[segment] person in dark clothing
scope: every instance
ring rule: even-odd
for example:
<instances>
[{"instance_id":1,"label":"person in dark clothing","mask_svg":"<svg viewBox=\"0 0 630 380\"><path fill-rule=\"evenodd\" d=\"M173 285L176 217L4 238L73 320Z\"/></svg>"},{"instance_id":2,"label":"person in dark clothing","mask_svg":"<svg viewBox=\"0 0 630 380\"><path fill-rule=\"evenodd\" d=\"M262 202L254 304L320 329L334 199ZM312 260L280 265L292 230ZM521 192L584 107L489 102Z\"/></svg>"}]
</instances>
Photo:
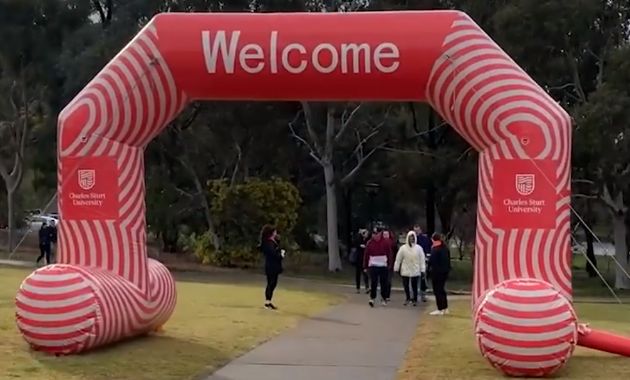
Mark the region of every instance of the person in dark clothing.
<instances>
[{"instance_id":1,"label":"person in dark clothing","mask_svg":"<svg viewBox=\"0 0 630 380\"><path fill-rule=\"evenodd\" d=\"M389 230L385 230L383 233L383 239L390 241L391 247L391 255L389 259L391 262L395 262L395 254L398 250L398 244L396 236L393 232ZM386 297L385 301L389 303L391 296L392 283L394 275L394 270L392 265L389 269L388 274Z\"/></svg>"},{"instance_id":2,"label":"person in dark clothing","mask_svg":"<svg viewBox=\"0 0 630 380\"><path fill-rule=\"evenodd\" d=\"M44 257L47 265L51 264L51 245L53 238L53 234L52 236L51 230L47 223L43 221L38 234L39 236L39 240L40 256L37 258L36 263L37 265Z\"/></svg>"},{"instance_id":3,"label":"person in dark clothing","mask_svg":"<svg viewBox=\"0 0 630 380\"><path fill-rule=\"evenodd\" d=\"M369 273L370 279L370 295L369 306L374 307L378 286L380 285L382 305L387 305L387 298L389 270L393 268L394 263L391 242L387 239L383 238L382 232L378 232L368 242L365 249L363 263L364 270Z\"/></svg>"},{"instance_id":4,"label":"person in dark clothing","mask_svg":"<svg viewBox=\"0 0 630 380\"><path fill-rule=\"evenodd\" d=\"M264 308L272 310L276 310L277 308L272 302L273 294L278 282L279 275L283 272L283 267L282 262L286 252L280 248L277 239L277 231L275 227L266 224L262 229L260 239L260 248L264 256L265 264L265 271L267 282L265 293L265 303Z\"/></svg>"},{"instance_id":5,"label":"person in dark clothing","mask_svg":"<svg viewBox=\"0 0 630 380\"><path fill-rule=\"evenodd\" d=\"M368 230L360 230L358 235L355 241L354 252L354 256L351 261L353 261L352 263L355 267L355 278L356 292L360 294L361 284L361 280L362 278L367 293L369 293L369 281L368 274L364 271L363 262L365 248L369 239L369 235Z\"/></svg>"},{"instance_id":6,"label":"person in dark clothing","mask_svg":"<svg viewBox=\"0 0 630 380\"><path fill-rule=\"evenodd\" d=\"M432 245L431 256L429 260L429 267L431 271L432 286L436 301L437 309L429 314L433 315L443 315L449 313L447 295L445 287L451 268L450 255L450 251L445 243L441 234L434 233L432 237Z\"/></svg>"},{"instance_id":7,"label":"person in dark clothing","mask_svg":"<svg viewBox=\"0 0 630 380\"><path fill-rule=\"evenodd\" d=\"M428 262L430 255L432 244L431 239L423 231L420 225L415 225L413 229L417 237L417 243L422 249L425 253L427 263L424 264L428 266ZM420 284L421 302L427 302L426 293L428 289L427 282L427 272L421 274L420 280Z\"/></svg>"}]
</instances>

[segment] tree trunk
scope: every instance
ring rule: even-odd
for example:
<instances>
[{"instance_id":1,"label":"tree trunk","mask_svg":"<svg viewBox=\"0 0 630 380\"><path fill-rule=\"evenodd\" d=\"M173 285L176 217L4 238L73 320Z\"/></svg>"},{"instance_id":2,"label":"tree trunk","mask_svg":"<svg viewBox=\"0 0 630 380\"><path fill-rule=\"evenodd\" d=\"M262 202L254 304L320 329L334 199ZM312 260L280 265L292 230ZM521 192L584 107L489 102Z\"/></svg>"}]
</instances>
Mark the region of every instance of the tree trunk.
<instances>
[{"instance_id":1,"label":"tree trunk","mask_svg":"<svg viewBox=\"0 0 630 380\"><path fill-rule=\"evenodd\" d=\"M431 236L436 230L436 222L435 202L436 188L432 183L427 186L426 197L426 232Z\"/></svg>"},{"instance_id":2,"label":"tree trunk","mask_svg":"<svg viewBox=\"0 0 630 380\"><path fill-rule=\"evenodd\" d=\"M455 201L455 196L449 196L438 203L437 208L438 214L440 221L441 227L441 231L446 239L451 239L453 232L453 228L452 221Z\"/></svg>"},{"instance_id":3,"label":"tree trunk","mask_svg":"<svg viewBox=\"0 0 630 380\"><path fill-rule=\"evenodd\" d=\"M7 190L7 196L8 230L8 241L7 245L8 253L12 253L14 246L14 241L13 243L14 237L15 226L14 209L14 191L9 187Z\"/></svg>"},{"instance_id":4,"label":"tree trunk","mask_svg":"<svg viewBox=\"0 0 630 380\"><path fill-rule=\"evenodd\" d=\"M346 253L348 258L350 257L350 253L352 248L353 235L352 214L352 188L348 187L345 192L345 205L346 227Z\"/></svg>"},{"instance_id":5,"label":"tree trunk","mask_svg":"<svg viewBox=\"0 0 630 380\"><path fill-rule=\"evenodd\" d=\"M325 162L323 165L326 189L327 231L328 249L329 265L328 267L329 271L334 272L341 270L342 268L339 252L337 201L336 185L333 164L329 162Z\"/></svg>"},{"instance_id":6,"label":"tree trunk","mask_svg":"<svg viewBox=\"0 0 630 380\"><path fill-rule=\"evenodd\" d=\"M581 223L585 234L587 247L586 250L586 255L588 259L586 266L586 270L590 278L597 276L597 259L594 252L594 240L593 235L589 226L585 223Z\"/></svg>"},{"instance_id":7,"label":"tree trunk","mask_svg":"<svg viewBox=\"0 0 630 380\"><path fill-rule=\"evenodd\" d=\"M195 174L194 180L196 189L200 196L202 201L202 205L204 210L204 214L206 221L208 229L208 233L210 234L215 251L219 252L221 248L221 243L214 224L211 212L210 204L206 195L206 191L203 187L199 179Z\"/></svg>"},{"instance_id":8,"label":"tree trunk","mask_svg":"<svg viewBox=\"0 0 630 380\"><path fill-rule=\"evenodd\" d=\"M436 230L436 194L437 190L433 182L429 180L426 190L426 224L426 232L431 236ZM432 154L437 148L437 137L435 131L435 123L436 125L435 112L431 108L428 113L428 121L427 125L428 129L427 139L428 137L427 146ZM435 161L435 157L431 155L431 161Z\"/></svg>"},{"instance_id":9,"label":"tree trunk","mask_svg":"<svg viewBox=\"0 0 630 380\"><path fill-rule=\"evenodd\" d=\"M614 238L615 248L615 256L617 260L624 268L626 272L630 272L630 269L628 263L628 251L626 243L626 239L627 231L625 221L625 216L623 212L618 212L613 215ZM621 268L617 267L616 270L615 287L618 289L630 289L630 280Z\"/></svg>"}]
</instances>

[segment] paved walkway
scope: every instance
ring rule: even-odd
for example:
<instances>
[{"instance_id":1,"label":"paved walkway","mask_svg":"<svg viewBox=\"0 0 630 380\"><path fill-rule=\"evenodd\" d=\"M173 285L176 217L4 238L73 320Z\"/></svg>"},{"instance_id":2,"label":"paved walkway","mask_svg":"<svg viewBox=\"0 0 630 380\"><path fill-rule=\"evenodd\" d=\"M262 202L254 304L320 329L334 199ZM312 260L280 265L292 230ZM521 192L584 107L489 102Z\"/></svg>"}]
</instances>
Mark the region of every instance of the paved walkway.
<instances>
[{"instance_id":1,"label":"paved walkway","mask_svg":"<svg viewBox=\"0 0 630 380\"><path fill-rule=\"evenodd\" d=\"M333 308L321 315L301 322L298 327L280 335L230 363L210 376L207 380L262 380L291 379L312 380L346 380L350 379L373 380L393 380L403 360L409 344L414 335L419 318L422 314L427 315L424 307L404 307L400 304L401 294L394 294L394 302L387 307L377 306L373 309L368 308L366 295L351 296L349 301Z\"/></svg>"}]
</instances>

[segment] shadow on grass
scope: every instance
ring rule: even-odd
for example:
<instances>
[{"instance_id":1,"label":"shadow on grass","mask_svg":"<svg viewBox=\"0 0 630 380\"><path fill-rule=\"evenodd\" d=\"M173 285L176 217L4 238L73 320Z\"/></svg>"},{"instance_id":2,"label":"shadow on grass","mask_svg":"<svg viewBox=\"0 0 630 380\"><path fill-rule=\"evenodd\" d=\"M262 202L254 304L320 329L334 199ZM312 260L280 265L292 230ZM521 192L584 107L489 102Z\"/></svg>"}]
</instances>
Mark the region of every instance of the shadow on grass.
<instances>
[{"instance_id":1,"label":"shadow on grass","mask_svg":"<svg viewBox=\"0 0 630 380\"><path fill-rule=\"evenodd\" d=\"M186 340L166 335L148 335L120 342L79 355L57 357L38 352L31 352L31 356L50 371L73 378L84 378L93 380L122 378L129 379L189 379L192 374L201 378L208 375L219 367L227 363L232 358L227 354L202 342L196 342L192 339Z\"/></svg>"}]
</instances>

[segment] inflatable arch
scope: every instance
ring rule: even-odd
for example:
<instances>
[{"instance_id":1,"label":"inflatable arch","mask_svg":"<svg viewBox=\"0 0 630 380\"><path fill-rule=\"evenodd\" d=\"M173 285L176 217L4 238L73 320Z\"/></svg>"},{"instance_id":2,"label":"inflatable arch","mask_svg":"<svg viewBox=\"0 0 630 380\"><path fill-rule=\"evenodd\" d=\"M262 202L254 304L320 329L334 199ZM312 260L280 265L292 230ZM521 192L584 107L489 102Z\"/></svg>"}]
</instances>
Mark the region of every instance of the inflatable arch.
<instances>
[{"instance_id":1,"label":"inflatable arch","mask_svg":"<svg viewBox=\"0 0 630 380\"><path fill-rule=\"evenodd\" d=\"M177 302L173 278L163 265L147 257L143 155L146 145L192 100L210 100L427 101L480 153L478 209L474 288L475 333L482 353L493 364L508 374L537 376L555 372L570 357L581 333L571 301L570 204L570 168L571 122L568 114L489 38L466 14L454 11L311 14L162 14L155 17L76 97L60 114L58 135L59 263L36 270L23 283L16 298L18 327L32 348L56 354L76 353L155 330L169 319ZM588 344L598 346L596 338Z\"/></svg>"}]
</instances>

